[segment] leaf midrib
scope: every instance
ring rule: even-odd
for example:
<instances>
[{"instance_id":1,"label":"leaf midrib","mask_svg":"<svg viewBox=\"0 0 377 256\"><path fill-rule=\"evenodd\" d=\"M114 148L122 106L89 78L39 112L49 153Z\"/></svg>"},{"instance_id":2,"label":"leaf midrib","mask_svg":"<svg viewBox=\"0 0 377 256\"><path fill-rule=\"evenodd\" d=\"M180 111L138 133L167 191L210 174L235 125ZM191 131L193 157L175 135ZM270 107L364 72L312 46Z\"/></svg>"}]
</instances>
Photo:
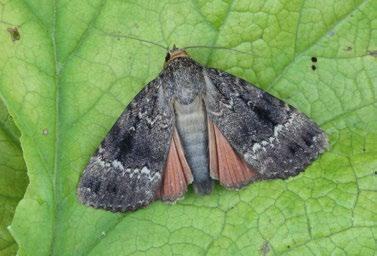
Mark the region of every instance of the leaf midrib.
<instances>
[{"instance_id":1,"label":"leaf midrib","mask_svg":"<svg viewBox=\"0 0 377 256\"><path fill-rule=\"evenodd\" d=\"M55 82L55 146L54 162L53 175L53 202L52 235L50 246L49 250L51 255L57 255L56 250L56 243L57 225L59 217L59 211L58 211L60 191L57 191L57 185L59 181L59 177L58 173L60 169L60 163L59 159L60 151L60 134L59 130L60 124L60 118L61 114L60 109L60 94L61 86L59 86L60 82L60 77L63 72L66 65L72 55L79 50L82 45L83 41L86 37L91 26L100 15L100 13L104 6L107 0L102 1L98 8L98 12L93 15L85 30L84 29L82 33L76 44L65 58L65 62L58 62L61 58L58 53L58 46L56 41L57 7L57 0L53 0L53 8L52 25L51 40L53 51L54 58Z\"/></svg>"},{"instance_id":2,"label":"leaf midrib","mask_svg":"<svg viewBox=\"0 0 377 256\"><path fill-rule=\"evenodd\" d=\"M58 175L59 163L58 158L60 151L60 145L59 147L60 139L59 129L60 117L60 88L59 84L60 72L63 71L58 69L58 62L59 58L57 50L56 34L57 10L56 1L58 0L53 0L53 8L52 23L51 40L53 52L54 61L55 79L54 78L55 86L55 145L54 143L55 150L54 159L53 178L52 185L53 193L52 197L53 203L52 216L52 236L50 244L50 251L49 249L51 255L56 255L55 249L57 225L56 224L58 220L58 211L57 213L58 199L57 187L56 185L58 181Z\"/></svg>"}]
</instances>

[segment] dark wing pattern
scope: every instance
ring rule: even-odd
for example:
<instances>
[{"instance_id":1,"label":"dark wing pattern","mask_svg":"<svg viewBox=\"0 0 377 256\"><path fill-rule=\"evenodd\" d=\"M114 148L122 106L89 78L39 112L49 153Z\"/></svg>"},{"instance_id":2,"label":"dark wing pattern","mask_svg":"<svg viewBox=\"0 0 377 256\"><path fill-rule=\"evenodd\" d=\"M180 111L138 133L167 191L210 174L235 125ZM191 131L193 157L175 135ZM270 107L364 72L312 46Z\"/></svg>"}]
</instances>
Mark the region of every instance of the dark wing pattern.
<instances>
[{"instance_id":1,"label":"dark wing pattern","mask_svg":"<svg viewBox=\"0 0 377 256\"><path fill-rule=\"evenodd\" d=\"M78 188L78 197L81 202L96 208L101 208L113 211L120 211L135 210L148 204L159 197L159 193L165 162L168 152L173 130L174 117L163 91L161 79L157 78L148 84L134 99L128 106L116 122L91 159L80 180Z\"/></svg>"},{"instance_id":2,"label":"dark wing pattern","mask_svg":"<svg viewBox=\"0 0 377 256\"><path fill-rule=\"evenodd\" d=\"M218 128L238 154L258 173L257 179L284 178L296 175L315 159L324 151L328 144L324 132L306 116L287 104L241 79L227 73L212 69L205 69L204 74L206 82L206 104L208 117Z\"/></svg>"}]
</instances>

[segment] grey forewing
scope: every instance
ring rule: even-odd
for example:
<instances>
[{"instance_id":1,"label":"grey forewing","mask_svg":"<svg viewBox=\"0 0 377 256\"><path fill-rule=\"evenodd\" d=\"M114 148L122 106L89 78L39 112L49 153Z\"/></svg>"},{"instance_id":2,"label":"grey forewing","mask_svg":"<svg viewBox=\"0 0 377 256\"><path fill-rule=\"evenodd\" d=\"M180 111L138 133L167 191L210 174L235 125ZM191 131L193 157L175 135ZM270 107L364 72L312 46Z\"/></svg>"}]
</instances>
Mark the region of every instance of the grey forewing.
<instances>
[{"instance_id":1,"label":"grey forewing","mask_svg":"<svg viewBox=\"0 0 377 256\"><path fill-rule=\"evenodd\" d=\"M159 77L146 86L133 100L128 106L111 129L99 148L91 159L80 180L78 191L79 199L84 203L97 208L102 208L117 211L133 210L146 205L155 199L161 184L162 173L170 142L174 120L173 110L167 99L162 87L163 81Z\"/></svg>"},{"instance_id":2,"label":"grey forewing","mask_svg":"<svg viewBox=\"0 0 377 256\"><path fill-rule=\"evenodd\" d=\"M303 114L280 100L241 79L224 72L213 69L205 69L204 74L206 81L206 101L207 113L209 117L219 129L239 155L254 169L259 173L261 178L286 178L297 174L316 158L327 146L326 136L320 128Z\"/></svg>"}]
</instances>

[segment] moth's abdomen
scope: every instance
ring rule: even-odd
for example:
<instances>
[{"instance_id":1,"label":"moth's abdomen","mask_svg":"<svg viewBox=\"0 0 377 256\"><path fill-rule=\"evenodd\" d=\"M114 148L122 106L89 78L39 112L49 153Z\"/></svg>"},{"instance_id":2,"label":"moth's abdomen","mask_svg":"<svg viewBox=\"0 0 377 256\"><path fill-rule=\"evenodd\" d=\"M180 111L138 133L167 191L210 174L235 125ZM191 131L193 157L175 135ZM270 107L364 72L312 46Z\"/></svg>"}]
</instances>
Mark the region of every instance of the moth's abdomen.
<instances>
[{"instance_id":1,"label":"moth's abdomen","mask_svg":"<svg viewBox=\"0 0 377 256\"><path fill-rule=\"evenodd\" d=\"M212 182L209 173L208 135L207 126L207 118L204 105L201 99L198 97L191 103L186 105L175 102L174 106L176 117L176 125L182 144L186 159L192 171L194 188L199 194L207 194L211 192L212 188Z\"/></svg>"}]
</instances>

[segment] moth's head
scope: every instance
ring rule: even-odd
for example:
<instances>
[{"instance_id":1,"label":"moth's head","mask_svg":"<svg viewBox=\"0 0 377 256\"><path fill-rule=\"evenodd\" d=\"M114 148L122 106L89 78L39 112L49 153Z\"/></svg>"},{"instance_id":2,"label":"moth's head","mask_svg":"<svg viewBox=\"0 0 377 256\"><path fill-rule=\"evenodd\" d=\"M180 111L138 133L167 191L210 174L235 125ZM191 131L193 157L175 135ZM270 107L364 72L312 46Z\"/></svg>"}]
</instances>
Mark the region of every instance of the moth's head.
<instances>
[{"instance_id":1,"label":"moth's head","mask_svg":"<svg viewBox=\"0 0 377 256\"><path fill-rule=\"evenodd\" d=\"M177 58L186 57L188 57L188 55L185 49L176 48L175 44L172 49L167 52L167 54L165 58L165 65L166 65L173 60Z\"/></svg>"}]
</instances>

